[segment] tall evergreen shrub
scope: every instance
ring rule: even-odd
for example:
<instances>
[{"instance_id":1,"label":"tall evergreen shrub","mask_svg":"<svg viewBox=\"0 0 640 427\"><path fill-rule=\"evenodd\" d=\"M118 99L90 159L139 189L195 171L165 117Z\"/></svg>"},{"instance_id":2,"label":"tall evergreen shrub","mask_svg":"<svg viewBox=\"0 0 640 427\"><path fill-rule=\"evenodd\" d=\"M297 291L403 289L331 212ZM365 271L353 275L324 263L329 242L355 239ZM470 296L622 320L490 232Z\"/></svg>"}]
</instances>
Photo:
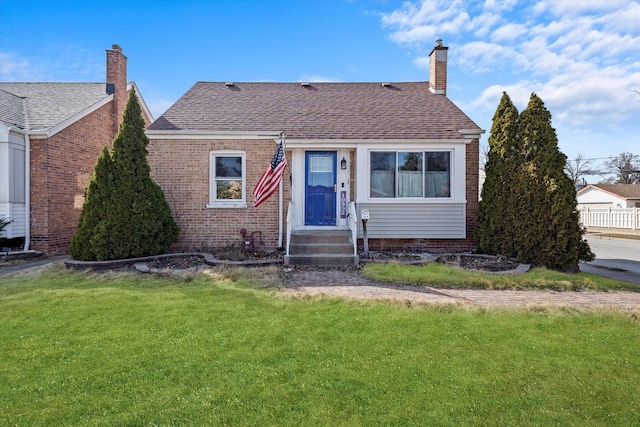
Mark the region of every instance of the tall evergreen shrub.
<instances>
[{"instance_id":1,"label":"tall evergreen shrub","mask_svg":"<svg viewBox=\"0 0 640 427\"><path fill-rule=\"evenodd\" d=\"M108 217L110 213L111 203L111 196L115 188L114 165L107 147L106 146L97 161L94 170L94 174L85 192L85 200L79 220L77 231L73 237L71 242L70 253L73 258L83 260L92 260L103 259L98 257L96 253L96 248L100 246L99 242L101 238L97 232L100 226Z\"/></svg>"},{"instance_id":2,"label":"tall evergreen shrub","mask_svg":"<svg viewBox=\"0 0 640 427\"><path fill-rule=\"evenodd\" d=\"M167 251L170 244L177 240L178 228L173 219L161 188L150 178L150 169L146 156L149 141L144 132L144 122L137 98L132 90L126 106L119 132L113 142L113 149L110 157L106 147L96 166L94 177L88 189L77 232L72 242L71 254L75 259L90 260L107 260L156 255Z\"/></svg>"},{"instance_id":3,"label":"tall evergreen shrub","mask_svg":"<svg viewBox=\"0 0 640 427\"><path fill-rule=\"evenodd\" d=\"M575 189L572 180L563 172L567 157L559 150L557 135L551 124L551 115L540 98L533 92L527 107L520 115L519 132L521 140L520 171L513 179L514 193L518 195L518 202L515 206L519 214L515 229L516 241L516 256L524 262L557 270L575 269L580 260L592 260L594 256L583 236L584 232L579 222Z\"/></svg>"},{"instance_id":4,"label":"tall evergreen shrub","mask_svg":"<svg viewBox=\"0 0 640 427\"><path fill-rule=\"evenodd\" d=\"M486 176L481 193L481 200L479 206L479 226L477 232L479 247L482 251L495 254L515 255L515 246L512 225L516 219L517 213L513 208L517 195L511 190L512 178L517 172L519 147L518 124L518 111L505 91L494 115L489 141L489 150L485 167Z\"/></svg>"},{"instance_id":5,"label":"tall evergreen shrub","mask_svg":"<svg viewBox=\"0 0 640 427\"><path fill-rule=\"evenodd\" d=\"M559 151L556 133L551 124L551 115L537 95L532 93L528 106L519 116L508 95L504 93L494 117L489 142L490 149L486 166L486 179L482 190L479 214L479 226L477 234L480 249L489 253L498 253L519 258L522 262L557 270L575 270L580 260L592 260L594 256L583 237L584 232L579 223L575 190L572 181L564 172L566 156Z\"/></svg>"}]
</instances>

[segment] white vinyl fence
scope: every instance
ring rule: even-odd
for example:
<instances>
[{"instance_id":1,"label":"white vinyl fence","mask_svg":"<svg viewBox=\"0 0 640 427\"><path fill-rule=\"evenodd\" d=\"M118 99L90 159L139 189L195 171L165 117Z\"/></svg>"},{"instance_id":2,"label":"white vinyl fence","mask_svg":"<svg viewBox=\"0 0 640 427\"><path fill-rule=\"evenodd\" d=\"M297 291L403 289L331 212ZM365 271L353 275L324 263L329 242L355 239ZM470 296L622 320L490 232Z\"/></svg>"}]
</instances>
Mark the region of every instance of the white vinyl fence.
<instances>
[{"instance_id":1,"label":"white vinyl fence","mask_svg":"<svg viewBox=\"0 0 640 427\"><path fill-rule=\"evenodd\" d=\"M580 222L586 227L595 227L614 228L640 230L640 208L586 208L580 210Z\"/></svg>"}]
</instances>

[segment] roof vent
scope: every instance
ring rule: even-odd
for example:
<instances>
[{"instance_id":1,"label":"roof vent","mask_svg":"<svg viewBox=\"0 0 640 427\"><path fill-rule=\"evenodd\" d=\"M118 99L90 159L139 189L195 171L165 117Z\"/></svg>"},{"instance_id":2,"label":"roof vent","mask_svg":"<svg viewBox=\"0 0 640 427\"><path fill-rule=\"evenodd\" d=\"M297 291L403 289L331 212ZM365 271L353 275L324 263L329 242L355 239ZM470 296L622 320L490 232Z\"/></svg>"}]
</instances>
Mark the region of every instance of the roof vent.
<instances>
[{"instance_id":1,"label":"roof vent","mask_svg":"<svg viewBox=\"0 0 640 427\"><path fill-rule=\"evenodd\" d=\"M226 82L225 85L227 87L233 87L235 85L234 82Z\"/></svg>"},{"instance_id":2,"label":"roof vent","mask_svg":"<svg viewBox=\"0 0 640 427\"><path fill-rule=\"evenodd\" d=\"M384 87L391 87L392 85L391 83L385 82L381 84L383 88Z\"/></svg>"},{"instance_id":3,"label":"roof vent","mask_svg":"<svg viewBox=\"0 0 640 427\"><path fill-rule=\"evenodd\" d=\"M301 86L304 87L309 87L310 85L310 83L308 82L301 82Z\"/></svg>"}]
</instances>

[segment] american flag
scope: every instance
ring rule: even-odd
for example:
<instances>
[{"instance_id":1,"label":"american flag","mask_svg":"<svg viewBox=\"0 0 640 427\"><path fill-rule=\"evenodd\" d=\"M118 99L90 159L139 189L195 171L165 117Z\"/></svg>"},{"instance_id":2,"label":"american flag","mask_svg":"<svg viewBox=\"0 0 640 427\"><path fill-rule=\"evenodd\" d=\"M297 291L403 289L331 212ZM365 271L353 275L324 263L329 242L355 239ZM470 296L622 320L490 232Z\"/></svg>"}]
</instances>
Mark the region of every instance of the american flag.
<instances>
[{"instance_id":1,"label":"american flag","mask_svg":"<svg viewBox=\"0 0 640 427\"><path fill-rule=\"evenodd\" d=\"M272 195L278 187L283 175L285 169L287 165L287 161L285 156L284 141L281 141L280 144L273 157L270 164L266 169L256 186L253 193L254 197L254 207L257 207Z\"/></svg>"}]
</instances>

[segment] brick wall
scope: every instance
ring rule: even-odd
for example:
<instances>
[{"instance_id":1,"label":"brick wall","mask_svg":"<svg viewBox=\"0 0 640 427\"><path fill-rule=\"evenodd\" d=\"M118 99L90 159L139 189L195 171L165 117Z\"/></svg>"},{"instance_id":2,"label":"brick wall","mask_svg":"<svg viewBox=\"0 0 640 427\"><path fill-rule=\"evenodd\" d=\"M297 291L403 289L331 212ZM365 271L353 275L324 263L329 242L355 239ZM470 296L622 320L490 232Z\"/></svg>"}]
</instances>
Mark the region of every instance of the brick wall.
<instances>
[{"instance_id":1,"label":"brick wall","mask_svg":"<svg viewBox=\"0 0 640 427\"><path fill-rule=\"evenodd\" d=\"M433 253L454 252L465 252L474 250L477 247L467 239L386 239L368 238L370 250L396 250L421 251ZM358 242L359 249L363 247L363 239L359 238Z\"/></svg>"},{"instance_id":2,"label":"brick wall","mask_svg":"<svg viewBox=\"0 0 640 427\"><path fill-rule=\"evenodd\" d=\"M429 82L430 88L436 93L440 93L446 96L447 90L447 55L448 47L445 47L440 44L433 48L430 54L430 73Z\"/></svg>"},{"instance_id":3,"label":"brick wall","mask_svg":"<svg viewBox=\"0 0 640 427\"><path fill-rule=\"evenodd\" d=\"M270 161L277 147L273 140L152 140L148 148L149 152L148 160L151 166L152 178L160 185L171 208L173 217L180 227L179 239L174 248L196 250L242 244L240 229L245 228L248 232L261 231L265 248L276 248L278 241L278 191L256 209L252 205L254 187ZM217 150L233 150L244 151L246 156L246 208L207 208L209 197L210 152ZM286 221L286 207L291 198L290 191L290 169L284 172L284 217ZM291 161L290 152L287 152L288 161ZM282 231L286 233L286 225Z\"/></svg>"},{"instance_id":4,"label":"brick wall","mask_svg":"<svg viewBox=\"0 0 640 427\"><path fill-rule=\"evenodd\" d=\"M113 136L112 117L112 105L109 103L47 139L32 139L31 147L31 248L51 254L62 254L68 252L71 239L75 233L84 198L84 192L92 175L96 161L104 146L110 145Z\"/></svg>"},{"instance_id":5,"label":"brick wall","mask_svg":"<svg viewBox=\"0 0 640 427\"><path fill-rule=\"evenodd\" d=\"M113 103L110 102L47 139L31 139L31 248L51 255L68 253L71 240L77 229L77 225L84 201L84 192L94 171L95 164L104 146L111 146L120 121L114 122ZM149 118L144 116L146 126L150 124Z\"/></svg>"},{"instance_id":6,"label":"brick wall","mask_svg":"<svg viewBox=\"0 0 640 427\"><path fill-rule=\"evenodd\" d=\"M479 139L474 139L466 146L466 197L467 201L466 212L466 246L469 250L477 248L477 241L475 234L478 227L478 222L479 202L478 198L479 190Z\"/></svg>"},{"instance_id":7,"label":"brick wall","mask_svg":"<svg viewBox=\"0 0 640 427\"><path fill-rule=\"evenodd\" d=\"M114 44L111 49L106 50L106 84L113 85L114 93L114 98L111 104L113 119L111 122L114 136L118 131L118 125L123 115L127 100L128 94L126 89L127 85L127 57L123 54L120 46Z\"/></svg>"}]
</instances>

